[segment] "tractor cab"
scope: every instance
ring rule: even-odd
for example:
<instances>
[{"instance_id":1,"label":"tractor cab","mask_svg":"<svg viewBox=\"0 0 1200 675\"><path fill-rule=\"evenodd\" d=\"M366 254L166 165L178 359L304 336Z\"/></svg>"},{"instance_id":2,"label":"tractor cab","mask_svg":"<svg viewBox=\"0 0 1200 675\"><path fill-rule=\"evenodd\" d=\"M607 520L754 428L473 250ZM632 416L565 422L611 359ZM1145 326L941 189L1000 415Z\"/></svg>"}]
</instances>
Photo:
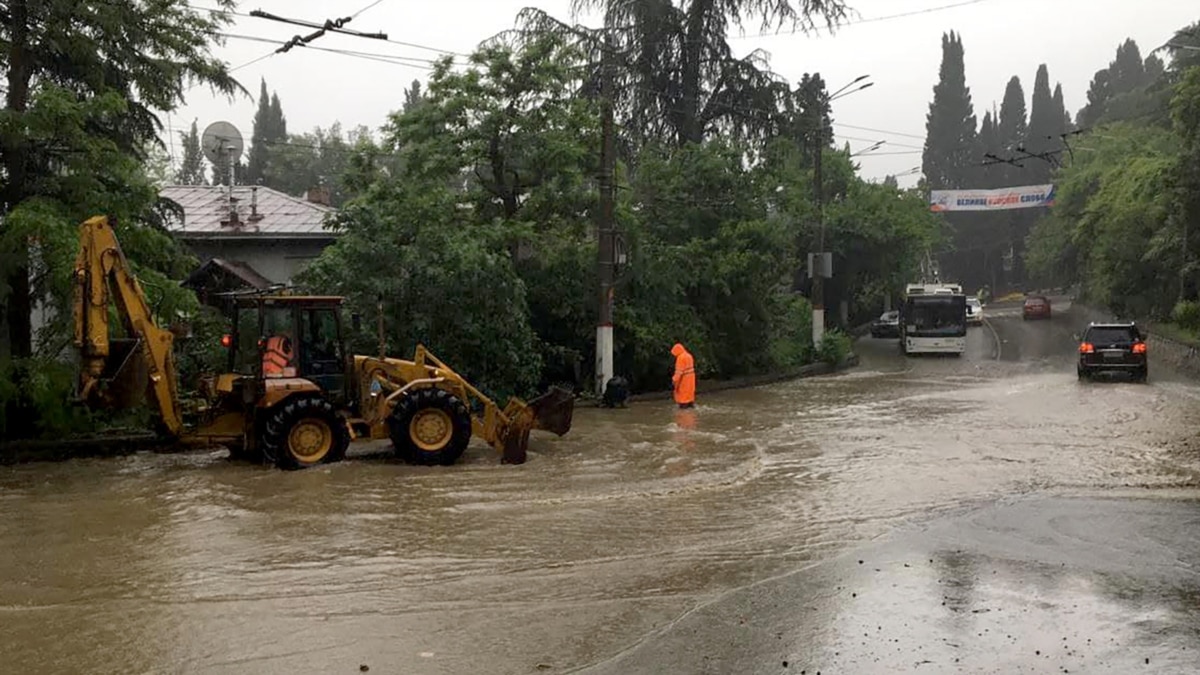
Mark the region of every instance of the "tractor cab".
<instances>
[{"instance_id":1,"label":"tractor cab","mask_svg":"<svg viewBox=\"0 0 1200 675\"><path fill-rule=\"evenodd\" d=\"M302 379L311 382L333 403L344 404L347 396L346 376L348 360L342 332L341 314L342 298L334 296L249 295L233 297L227 306L230 314L230 333L223 337L223 344L228 349L229 373L257 380L271 388L288 380Z\"/></svg>"}]
</instances>

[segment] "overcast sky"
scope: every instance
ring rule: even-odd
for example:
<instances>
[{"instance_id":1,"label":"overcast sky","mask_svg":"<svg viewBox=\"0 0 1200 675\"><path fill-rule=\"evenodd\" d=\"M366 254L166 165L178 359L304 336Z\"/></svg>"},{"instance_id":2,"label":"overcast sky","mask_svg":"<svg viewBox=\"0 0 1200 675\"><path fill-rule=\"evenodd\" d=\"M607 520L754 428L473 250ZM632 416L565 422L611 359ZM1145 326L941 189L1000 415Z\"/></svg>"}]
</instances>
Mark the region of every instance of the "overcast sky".
<instances>
[{"instance_id":1,"label":"overcast sky","mask_svg":"<svg viewBox=\"0 0 1200 675\"><path fill-rule=\"evenodd\" d=\"M1052 82L1062 82L1068 110L1073 114L1084 104L1091 75L1111 62L1118 44L1132 36L1145 54L1166 42L1176 29L1200 19L1200 5L1188 0L851 0L856 22L831 34L761 36L758 24L745 26L746 37L735 33L731 43L743 53L759 48L769 53L773 71L794 83L806 72L820 72L833 91L861 75L869 75L874 86L834 102L835 132L856 151L886 139L880 151L858 157L864 176L873 180L919 167L925 119L941 59L940 35L953 29L963 35L967 77L978 116L1000 102L1008 78L1018 74L1029 97L1038 64L1047 63ZM261 77L279 95L291 133L339 122L348 128L364 124L376 130L403 101L403 89L415 79L424 81L429 72L425 61L446 52L466 54L480 41L511 27L520 8L535 6L569 20L571 0L336 0L252 0L240 3L239 13L261 10L286 17L317 21L360 13L345 28L387 34L389 42L329 34L312 43L318 47L407 57L410 65L300 48L265 58L276 46L243 37L283 41L310 30L243 15L226 32L237 36L215 51L218 57L239 68L234 75L257 97ZM196 120L201 128L223 119L239 127L248 145L256 102L244 96L232 101L196 88L189 93L188 104L164 120L175 133ZM195 7L213 6L212 0L191 0ZM915 183L916 175L901 177L902 186ZM178 156L178 138L168 145Z\"/></svg>"}]
</instances>

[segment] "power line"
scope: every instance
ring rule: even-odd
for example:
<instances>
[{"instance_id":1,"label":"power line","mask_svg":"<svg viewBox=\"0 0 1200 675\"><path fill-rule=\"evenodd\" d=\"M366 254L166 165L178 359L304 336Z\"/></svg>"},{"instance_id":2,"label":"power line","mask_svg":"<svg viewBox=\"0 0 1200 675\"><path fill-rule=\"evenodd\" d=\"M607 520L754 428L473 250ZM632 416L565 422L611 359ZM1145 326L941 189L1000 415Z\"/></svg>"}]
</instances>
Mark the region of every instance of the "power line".
<instances>
[{"instance_id":1,"label":"power line","mask_svg":"<svg viewBox=\"0 0 1200 675\"><path fill-rule=\"evenodd\" d=\"M839 138L864 142L875 142L880 139L874 139L838 134L835 132L835 136ZM887 144L890 146L908 148L916 150L923 150L923 147L897 142L888 141Z\"/></svg>"},{"instance_id":2,"label":"power line","mask_svg":"<svg viewBox=\"0 0 1200 675\"><path fill-rule=\"evenodd\" d=\"M836 122L833 124L842 126L847 128L864 131L868 131L902 137L912 138L924 141L926 137L922 135L912 134L907 133L890 131L879 129Z\"/></svg>"},{"instance_id":3,"label":"power line","mask_svg":"<svg viewBox=\"0 0 1200 675\"><path fill-rule=\"evenodd\" d=\"M375 0L375 1L351 15L351 18L356 18L367 11L382 3L385 0Z\"/></svg>"},{"instance_id":4,"label":"power line","mask_svg":"<svg viewBox=\"0 0 1200 675\"><path fill-rule=\"evenodd\" d=\"M414 67L430 69L436 64L435 60L399 55L374 52L366 52L315 46L311 44L299 44L295 46L321 51L392 63L396 65L410 65ZM227 33L221 33L222 37L237 39L276 45L285 44L276 39L257 36Z\"/></svg>"},{"instance_id":5,"label":"power line","mask_svg":"<svg viewBox=\"0 0 1200 675\"><path fill-rule=\"evenodd\" d=\"M273 56L277 53L275 50L264 55L235 67L229 69L229 73L235 72L265 60Z\"/></svg>"},{"instance_id":6,"label":"power line","mask_svg":"<svg viewBox=\"0 0 1200 675\"><path fill-rule=\"evenodd\" d=\"M838 28L868 23L872 23L910 17L938 12L982 3L988 0L965 0L956 3L929 8L882 16L865 18L847 21L835 27ZM727 39L747 39L796 35L799 31L794 29L789 31L763 32L755 34L727 36Z\"/></svg>"},{"instance_id":7,"label":"power line","mask_svg":"<svg viewBox=\"0 0 1200 675\"><path fill-rule=\"evenodd\" d=\"M415 49L464 58L469 58L469 55L451 50L443 49L406 41L394 39L389 36L379 40L386 42ZM255 18L262 19L265 17L257 16L251 13L221 10L214 8L192 5L188 5L190 8L203 11L220 12L233 16L248 18ZM352 18L375 6L374 4L368 6L351 17Z\"/></svg>"}]
</instances>

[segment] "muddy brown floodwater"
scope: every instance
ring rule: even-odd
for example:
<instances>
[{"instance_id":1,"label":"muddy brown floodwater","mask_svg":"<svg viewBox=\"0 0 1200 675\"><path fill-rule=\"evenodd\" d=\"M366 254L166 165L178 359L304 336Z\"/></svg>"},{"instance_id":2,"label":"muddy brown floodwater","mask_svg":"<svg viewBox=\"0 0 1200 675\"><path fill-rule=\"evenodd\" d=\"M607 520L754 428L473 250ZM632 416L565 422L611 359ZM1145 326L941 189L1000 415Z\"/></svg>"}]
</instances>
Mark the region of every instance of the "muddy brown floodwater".
<instances>
[{"instance_id":1,"label":"muddy brown floodwater","mask_svg":"<svg viewBox=\"0 0 1200 675\"><path fill-rule=\"evenodd\" d=\"M1150 385L1075 382L1070 319L1025 323L996 308L987 326L970 329L968 354L960 359L904 359L890 341L862 340L860 367L839 375L706 396L693 411L677 411L668 403L636 404L625 410L578 410L573 431L562 439L535 435L528 464L507 467L479 443L457 467L416 468L370 452L327 468L291 473L228 462L223 453L141 456L0 468L0 655L6 673L350 673L501 673L562 672L583 669L632 672L800 672L802 662L825 663L828 672L955 672L970 654L994 665L1025 639L1061 625L1049 605L1094 608L1071 653L1117 634L1096 618L1101 576L1142 603L1127 615L1161 628L1154 665L1200 647L1195 549L1172 552L1177 540L1195 540L1200 462L1175 442L1200 418L1200 387L1153 365ZM941 622L947 596L965 607L986 596L998 614L964 632ZM1015 589L1044 587L1046 566L1061 563L1077 587L1058 598L1021 596ZM948 592L970 563L973 576L997 575L972 601ZM1122 585L1121 575L1148 565L1178 575ZM1138 555L1105 538L1138 521ZM885 645L855 638L867 622L898 642ZM1131 556L1124 567L1096 571L1093 563L1113 553ZM1127 511L1151 495L1170 512ZM1193 614L1170 608L1166 596L1191 598ZM873 551L875 559L856 571L855 551ZM1085 522L1064 542L1061 521ZM852 586L875 599L856 610ZM1104 611L1121 617L1120 591ZM1012 640L984 644L984 629ZM1040 648L1027 662L1045 670ZM1026 603L1042 613L1018 619Z\"/></svg>"}]
</instances>

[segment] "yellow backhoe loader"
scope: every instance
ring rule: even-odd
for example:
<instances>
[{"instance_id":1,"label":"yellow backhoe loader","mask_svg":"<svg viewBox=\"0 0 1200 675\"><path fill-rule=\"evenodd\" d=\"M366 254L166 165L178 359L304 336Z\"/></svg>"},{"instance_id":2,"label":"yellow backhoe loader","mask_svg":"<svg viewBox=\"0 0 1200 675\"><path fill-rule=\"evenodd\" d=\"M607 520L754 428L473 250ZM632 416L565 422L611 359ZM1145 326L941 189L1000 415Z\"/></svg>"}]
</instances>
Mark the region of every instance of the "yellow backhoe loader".
<instances>
[{"instance_id":1,"label":"yellow backhoe loader","mask_svg":"<svg viewBox=\"0 0 1200 675\"><path fill-rule=\"evenodd\" d=\"M237 454L261 458L289 470L342 460L351 441L390 438L398 455L409 463L451 465L459 459L474 433L501 452L503 463L524 463L531 429L543 429L563 436L571 427L575 397L558 387L528 403L514 397L503 409L419 344L412 360L346 354L342 328L342 298L280 293L233 294L228 301L232 329L221 339L228 352L228 372L202 379L203 402L189 415L181 404L173 354L174 333L155 324L144 294L120 248L109 217L97 216L82 223L75 270L75 343L81 359L79 395L93 407L128 407L143 390L157 414L160 434L181 445L224 444ZM114 305L127 337L110 337L110 305Z\"/></svg>"}]
</instances>

